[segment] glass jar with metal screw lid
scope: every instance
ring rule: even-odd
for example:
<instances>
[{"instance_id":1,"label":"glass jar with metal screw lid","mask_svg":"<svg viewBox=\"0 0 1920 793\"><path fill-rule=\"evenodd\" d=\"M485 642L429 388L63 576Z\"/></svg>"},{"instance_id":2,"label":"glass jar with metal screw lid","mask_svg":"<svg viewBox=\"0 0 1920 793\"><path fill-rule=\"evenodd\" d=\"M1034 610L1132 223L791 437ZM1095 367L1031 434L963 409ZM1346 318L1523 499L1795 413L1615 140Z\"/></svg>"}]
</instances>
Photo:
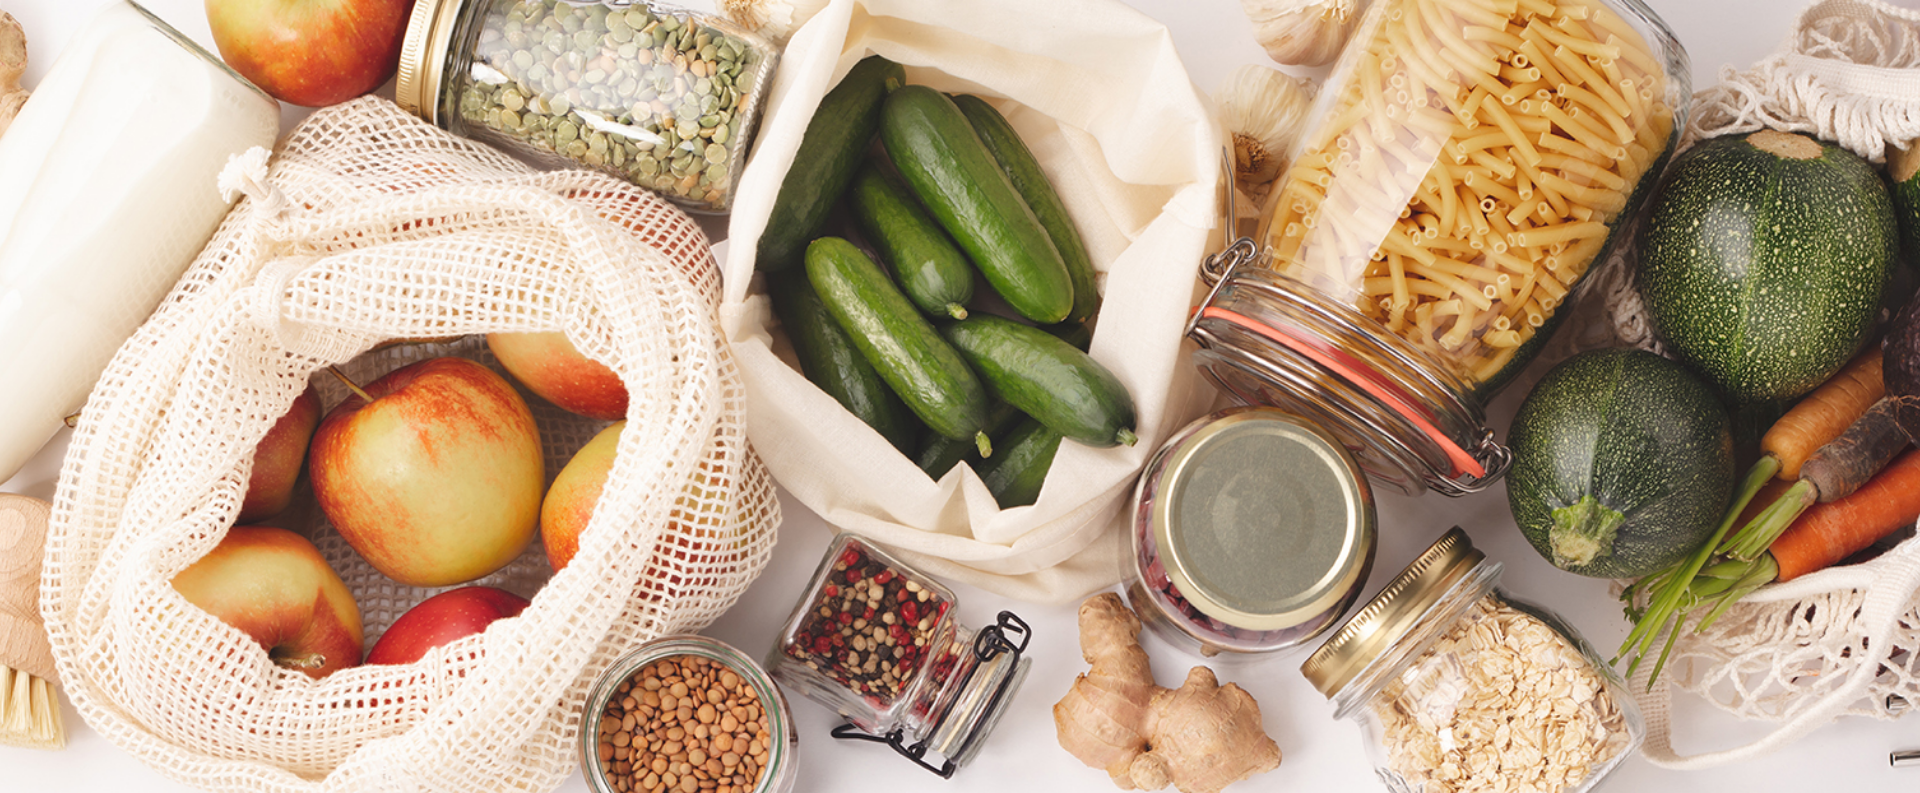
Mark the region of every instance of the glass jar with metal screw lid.
<instances>
[{"instance_id":1,"label":"glass jar with metal screw lid","mask_svg":"<svg viewBox=\"0 0 1920 793\"><path fill-rule=\"evenodd\" d=\"M604 171L657 191L693 211L726 212L779 54L769 41L722 19L623 0L419 0L412 11L396 83L396 103L431 123L553 167L584 167Z\"/></svg>"},{"instance_id":2,"label":"glass jar with metal screw lid","mask_svg":"<svg viewBox=\"0 0 1920 793\"><path fill-rule=\"evenodd\" d=\"M1280 406L1311 417L1342 438L1376 482L1412 493L1431 489L1453 496L1486 488L1500 476L1510 458L1486 424L1484 402L1520 372L1551 336L1588 273L1599 269L1660 173L1684 124L1690 95L1686 54L1661 20L1639 0L1548 0L1496 3L1462 0L1379 0L1371 4L1317 98L1312 116L1266 202L1259 230L1208 261L1203 274L1216 286L1187 329L1202 348L1195 358L1205 376L1245 402Z\"/></svg>"},{"instance_id":3,"label":"glass jar with metal screw lid","mask_svg":"<svg viewBox=\"0 0 1920 793\"><path fill-rule=\"evenodd\" d=\"M1638 746L1644 731L1639 711L1619 678L1572 627L1550 611L1512 596L1496 587L1503 566L1488 559L1455 527L1415 560L1303 664L1302 674L1336 705L1336 715L1359 723L1378 776L1396 793L1447 793L1460 790L1536 790L1545 793L1578 793L1589 790Z\"/></svg>"}]
</instances>

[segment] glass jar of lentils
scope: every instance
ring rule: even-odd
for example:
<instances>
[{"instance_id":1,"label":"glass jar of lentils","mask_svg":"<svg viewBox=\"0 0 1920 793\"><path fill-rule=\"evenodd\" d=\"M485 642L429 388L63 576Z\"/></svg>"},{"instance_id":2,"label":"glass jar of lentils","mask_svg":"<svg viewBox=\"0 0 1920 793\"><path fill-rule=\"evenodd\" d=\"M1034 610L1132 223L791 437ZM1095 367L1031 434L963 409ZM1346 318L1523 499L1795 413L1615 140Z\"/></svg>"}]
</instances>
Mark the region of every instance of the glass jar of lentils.
<instances>
[{"instance_id":1,"label":"glass jar of lentils","mask_svg":"<svg viewBox=\"0 0 1920 793\"><path fill-rule=\"evenodd\" d=\"M766 665L780 685L836 710L849 722L832 732L835 738L869 740L885 744L944 778L969 761L981 747L1026 674L1031 659L1022 657L1029 635L1026 624L1010 612L1000 612L996 623L976 631L956 622L954 592L852 534L841 534L832 542L809 587L788 619Z\"/></svg>"},{"instance_id":2,"label":"glass jar of lentils","mask_svg":"<svg viewBox=\"0 0 1920 793\"><path fill-rule=\"evenodd\" d=\"M608 172L660 193L694 212L726 212L779 54L769 41L719 18L623 0L420 0L413 8L396 83L396 102L407 110L454 133L494 145L547 167L584 167Z\"/></svg>"}]
</instances>

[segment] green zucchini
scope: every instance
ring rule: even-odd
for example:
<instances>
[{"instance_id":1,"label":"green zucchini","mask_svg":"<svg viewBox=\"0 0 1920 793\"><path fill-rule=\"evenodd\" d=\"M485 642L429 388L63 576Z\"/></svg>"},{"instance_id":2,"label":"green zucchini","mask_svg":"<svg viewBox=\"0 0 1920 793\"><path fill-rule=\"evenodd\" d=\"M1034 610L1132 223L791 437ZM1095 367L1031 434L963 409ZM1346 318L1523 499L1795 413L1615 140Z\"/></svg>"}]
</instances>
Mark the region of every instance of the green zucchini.
<instances>
[{"instance_id":1,"label":"green zucchini","mask_svg":"<svg viewBox=\"0 0 1920 793\"><path fill-rule=\"evenodd\" d=\"M1891 185L1890 196L1901 232L1901 244L1910 260L1920 256L1920 141L1905 149L1893 150L1888 156L1886 166Z\"/></svg>"},{"instance_id":2,"label":"green zucchini","mask_svg":"<svg viewBox=\"0 0 1920 793\"><path fill-rule=\"evenodd\" d=\"M1550 370L1520 405L1507 438L1514 458L1506 475L1509 505L1516 524L1536 550L1557 567L1583 575L1610 578L1638 577L1660 570L1688 555L1713 532L1726 509L1734 486L1735 465L1728 413L1708 386L1675 362L1640 350L1608 349L1579 353Z\"/></svg>"},{"instance_id":3,"label":"green zucchini","mask_svg":"<svg viewBox=\"0 0 1920 793\"><path fill-rule=\"evenodd\" d=\"M1060 433L1033 419L1027 419L995 443L998 453L983 464L979 475L1002 509L1029 505L1035 502L1063 438Z\"/></svg>"},{"instance_id":4,"label":"green zucchini","mask_svg":"<svg viewBox=\"0 0 1920 793\"><path fill-rule=\"evenodd\" d=\"M824 236L808 246L805 258L806 275L825 306L869 363L921 421L936 433L953 438L977 437L984 455L991 448L984 433L989 401L986 389L957 352L941 339L940 335L869 257L846 239Z\"/></svg>"},{"instance_id":5,"label":"green zucchini","mask_svg":"<svg viewBox=\"0 0 1920 793\"><path fill-rule=\"evenodd\" d=\"M904 67L875 55L856 63L834 88L823 97L808 125L791 165L785 175L756 249L756 268L765 271L784 269L801 258L808 243L818 234L831 209L853 179L878 128L885 96L905 83Z\"/></svg>"},{"instance_id":6,"label":"green zucchini","mask_svg":"<svg viewBox=\"0 0 1920 793\"><path fill-rule=\"evenodd\" d=\"M768 289L774 311L794 348L804 376L904 453L913 448L920 428L914 416L854 345L852 340L831 315L801 270L792 269L769 274Z\"/></svg>"},{"instance_id":7,"label":"green zucchini","mask_svg":"<svg viewBox=\"0 0 1920 793\"><path fill-rule=\"evenodd\" d=\"M1704 141L1675 159L1654 198L1639 241L1638 287L1651 325L1668 350L1737 403L1794 398L1819 385L1846 363L1867 339L1892 272L1898 240L1891 202L1879 175L1859 156L1799 135L1766 130Z\"/></svg>"},{"instance_id":8,"label":"green zucchini","mask_svg":"<svg viewBox=\"0 0 1920 793\"><path fill-rule=\"evenodd\" d=\"M857 175L848 195L853 214L866 238L892 270L898 285L920 310L931 315L965 319L974 288L974 270L964 254L953 244L944 231L920 209L914 198L885 175L876 164L869 162Z\"/></svg>"},{"instance_id":9,"label":"green zucchini","mask_svg":"<svg viewBox=\"0 0 1920 793\"><path fill-rule=\"evenodd\" d=\"M1071 439L1097 448L1134 443L1135 406L1130 395L1114 374L1086 353L1046 331L996 316L976 315L968 319L945 324L940 332L980 375L994 395Z\"/></svg>"},{"instance_id":10,"label":"green zucchini","mask_svg":"<svg viewBox=\"0 0 1920 793\"><path fill-rule=\"evenodd\" d=\"M1066 207L1029 148L1002 114L985 100L973 95L955 95L954 100L1048 234L1066 265L1073 287L1074 303L1067 320L1086 321L1097 313L1100 300L1094 267L1084 242Z\"/></svg>"},{"instance_id":11,"label":"green zucchini","mask_svg":"<svg viewBox=\"0 0 1920 793\"><path fill-rule=\"evenodd\" d=\"M958 244L1011 309L1038 323L1053 323L1066 319L1073 307L1073 285L1064 262L1044 228L953 101L944 94L927 87L910 85L890 93L883 109L880 137L892 162L919 201Z\"/></svg>"}]
</instances>

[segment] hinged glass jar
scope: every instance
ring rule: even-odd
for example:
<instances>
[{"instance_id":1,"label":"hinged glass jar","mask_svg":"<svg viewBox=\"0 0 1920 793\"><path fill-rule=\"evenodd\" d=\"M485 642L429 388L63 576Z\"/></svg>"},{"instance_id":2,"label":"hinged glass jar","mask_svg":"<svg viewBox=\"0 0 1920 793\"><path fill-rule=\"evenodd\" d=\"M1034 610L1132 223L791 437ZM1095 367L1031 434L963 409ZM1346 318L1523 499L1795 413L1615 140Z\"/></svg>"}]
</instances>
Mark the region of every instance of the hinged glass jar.
<instances>
[{"instance_id":1,"label":"hinged glass jar","mask_svg":"<svg viewBox=\"0 0 1920 793\"><path fill-rule=\"evenodd\" d=\"M1378 775L1395 793L1436 793L1471 788L1573 793L1589 790L1639 746L1644 730L1637 707L1618 676L1569 625L1551 611L1515 598L1497 587L1501 565L1488 559L1455 527L1427 549L1303 664L1301 673L1336 705L1336 716L1358 722Z\"/></svg>"},{"instance_id":2,"label":"hinged glass jar","mask_svg":"<svg viewBox=\"0 0 1920 793\"><path fill-rule=\"evenodd\" d=\"M755 793L787 793L797 777L797 735L785 698L761 666L727 643L700 635L675 635L652 640L613 662L589 690L583 715L579 750L583 777L595 793L679 787L684 776L700 791L724 787ZM657 725L658 735L646 732L647 725Z\"/></svg>"},{"instance_id":3,"label":"hinged glass jar","mask_svg":"<svg viewBox=\"0 0 1920 793\"><path fill-rule=\"evenodd\" d=\"M976 755L1026 675L1031 659L1022 656L1030 635L1026 623L1010 612L999 612L996 623L975 631L957 622L953 592L857 536L844 533L835 538L770 655L766 665L781 684L835 710L851 722L832 731L835 738L882 742L927 769L947 778Z\"/></svg>"},{"instance_id":4,"label":"hinged glass jar","mask_svg":"<svg viewBox=\"0 0 1920 793\"><path fill-rule=\"evenodd\" d=\"M1223 653L1266 654L1297 646L1331 628L1357 597L1368 578L1376 545L1375 507L1363 472L1336 439L1303 419L1273 408L1241 407L1202 417L1174 434L1149 461L1136 486L1133 535L1134 565L1126 596L1145 627L1172 644L1208 657Z\"/></svg>"},{"instance_id":5,"label":"hinged glass jar","mask_svg":"<svg viewBox=\"0 0 1920 793\"><path fill-rule=\"evenodd\" d=\"M412 10L396 80L395 101L410 112L453 133L492 144L551 167L584 167L604 171L658 192L693 211L727 212L778 56L772 43L723 19L626 0L419 0Z\"/></svg>"},{"instance_id":6,"label":"hinged glass jar","mask_svg":"<svg viewBox=\"0 0 1920 793\"><path fill-rule=\"evenodd\" d=\"M1241 400L1287 407L1329 425L1375 478L1413 494L1428 488L1455 495L1485 488L1503 472L1509 455L1485 426L1482 403L1523 368L1565 316L1561 309L1635 214L1670 153L1689 101L1689 62L1665 24L1638 0L1378 0L1371 5L1316 101L1313 117L1274 188L1255 239L1239 241L1202 269L1215 288L1189 325L1203 373Z\"/></svg>"}]
</instances>

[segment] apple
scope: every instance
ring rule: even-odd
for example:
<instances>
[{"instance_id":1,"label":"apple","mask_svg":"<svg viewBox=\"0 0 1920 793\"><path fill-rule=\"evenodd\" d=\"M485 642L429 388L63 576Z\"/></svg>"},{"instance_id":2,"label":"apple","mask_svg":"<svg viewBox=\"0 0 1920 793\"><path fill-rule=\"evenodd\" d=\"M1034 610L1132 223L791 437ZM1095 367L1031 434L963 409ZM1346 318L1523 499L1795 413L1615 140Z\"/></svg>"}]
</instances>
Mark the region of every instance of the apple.
<instances>
[{"instance_id":1,"label":"apple","mask_svg":"<svg viewBox=\"0 0 1920 793\"><path fill-rule=\"evenodd\" d=\"M556 572L565 568L578 551L580 537L593 513L612 468L625 422L617 422L605 428L574 454L552 483L543 502L540 517L541 538L550 564ZM714 555L740 551L744 546L744 537L723 538L719 530L709 526L669 523L667 544L657 550L650 562L650 572L671 586L678 586L684 581L677 571L684 566L669 561L669 557L682 562L696 556L710 558ZM688 488L687 498L699 497L709 484L710 464L703 459Z\"/></svg>"},{"instance_id":2,"label":"apple","mask_svg":"<svg viewBox=\"0 0 1920 793\"><path fill-rule=\"evenodd\" d=\"M179 573L171 584L190 602L257 641L276 664L318 678L360 663L364 637L360 611L348 588L309 540L288 530L264 526L234 526L212 551Z\"/></svg>"},{"instance_id":3,"label":"apple","mask_svg":"<svg viewBox=\"0 0 1920 793\"><path fill-rule=\"evenodd\" d=\"M411 608L393 623L367 654L366 664L408 664L423 658L430 650L466 636L479 633L496 620L517 615L530 604L528 600L505 590L483 586L469 586L440 593Z\"/></svg>"},{"instance_id":4,"label":"apple","mask_svg":"<svg viewBox=\"0 0 1920 793\"><path fill-rule=\"evenodd\" d=\"M622 379L609 367L584 355L560 332L536 332L532 333L494 333L487 336L487 345L508 373L536 394L569 412L606 421L625 419L628 405L628 392Z\"/></svg>"},{"instance_id":5,"label":"apple","mask_svg":"<svg viewBox=\"0 0 1920 793\"><path fill-rule=\"evenodd\" d=\"M389 373L333 408L318 426L309 456L311 482L319 507L346 541L377 570L400 583L427 588L469 582L503 567L525 549L536 531L544 485L544 462L539 433L529 409L509 382L483 365L463 358L443 357L420 361Z\"/></svg>"},{"instance_id":6,"label":"apple","mask_svg":"<svg viewBox=\"0 0 1920 793\"><path fill-rule=\"evenodd\" d=\"M376 90L396 72L414 0L204 0L211 34L222 59L233 69L278 100L315 108L339 103Z\"/></svg>"},{"instance_id":7,"label":"apple","mask_svg":"<svg viewBox=\"0 0 1920 793\"><path fill-rule=\"evenodd\" d=\"M274 515L286 509L291 501L300 470L306 460L308 445L321 416L321 405L316 388L310 385L293 403L286 414L276 421L257 445L246 493L237 517L238 522L249 523Z\"/></svg>"}]
</instances>

